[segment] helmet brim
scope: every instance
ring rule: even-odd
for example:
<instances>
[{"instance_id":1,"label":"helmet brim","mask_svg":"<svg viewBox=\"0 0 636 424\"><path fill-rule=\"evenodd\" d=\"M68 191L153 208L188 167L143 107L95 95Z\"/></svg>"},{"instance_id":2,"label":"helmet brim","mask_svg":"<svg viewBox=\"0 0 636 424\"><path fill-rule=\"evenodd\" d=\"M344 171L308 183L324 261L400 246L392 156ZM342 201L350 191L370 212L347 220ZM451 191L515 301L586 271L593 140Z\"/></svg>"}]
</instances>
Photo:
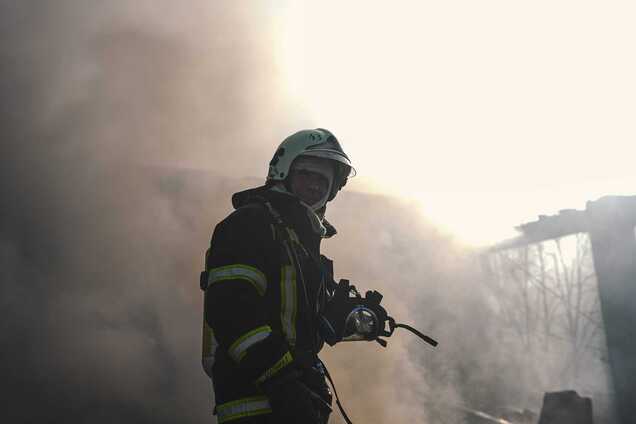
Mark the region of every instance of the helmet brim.
<instances>
[{"instance_id":1,"label":"helmet brim","mask_svg":"<svg viewBox=\"0 0 636 424\"><path fill-rule=\"evenodd\" d=\"M353 178L356 174L356 170L352 167L351 162L348 157L341 152L335 150L329 149L322 149L318 148L305 151L299 156L306 156L317 157L336 161L348 168L348 171L344 177L349 178Z\"/></svg>"}]
</instances>

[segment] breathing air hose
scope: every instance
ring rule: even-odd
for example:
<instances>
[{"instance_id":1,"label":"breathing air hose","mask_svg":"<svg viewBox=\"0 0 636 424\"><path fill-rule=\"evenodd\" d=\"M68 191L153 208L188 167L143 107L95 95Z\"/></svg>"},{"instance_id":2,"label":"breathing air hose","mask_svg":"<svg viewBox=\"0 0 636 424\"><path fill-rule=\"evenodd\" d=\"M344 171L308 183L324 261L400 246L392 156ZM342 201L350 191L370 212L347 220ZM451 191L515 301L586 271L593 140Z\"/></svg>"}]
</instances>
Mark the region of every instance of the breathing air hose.
<instances>
[{"instance_id":1,"label":"breathing air hose","mask_svg":"<svg viewBox=\"0 0 636 424\"><path fill-rule=\"evenodd\" d=\"M389 325L389 331L384 331L382 335L389 338L394 332L396 328L403 328L411 332L433 347L437 347L438 342L432 338L420 332L420 331L409 325L395 322L394 318L390 317L386 317ZM326 366L323 361L319 359L320 363L321 363L326 376L333 390L337 405L346 423L347 424L353 424L352 422L346 413L340 401L334 382L330 375ZM384 347L387 347L387 341L379 338L374 339Z\"/></svg>"},{"instance_id":2,"label":"breathing air hose","mask_svg":"<svg viewBox=\"0 0 636 424\"><path fill-rule=\"evenodd\" d=\"M346 413L339 399L339 397L334 383L330 375L326 366L323 361L319 359L320 363L321 363L326 376L334 392L335 400L336 398L336 403L346 423L347 424L353 424Z\"/></svg>"},{"instance_id":3,"label":"breathing air hose","mask_svg":"<svg viewBox=\"0 0 636 424\"><path fill-rule=\"evenodd\" d=\"M432 338L422 333L418 330L409 325L400 323L396 323L392 317L388 317L389 326L390 330L390 336L396 328L403 328L411 332L420 338L427 343L434 347L438 346L438 342Z\"/></svg>"}]
</instances>

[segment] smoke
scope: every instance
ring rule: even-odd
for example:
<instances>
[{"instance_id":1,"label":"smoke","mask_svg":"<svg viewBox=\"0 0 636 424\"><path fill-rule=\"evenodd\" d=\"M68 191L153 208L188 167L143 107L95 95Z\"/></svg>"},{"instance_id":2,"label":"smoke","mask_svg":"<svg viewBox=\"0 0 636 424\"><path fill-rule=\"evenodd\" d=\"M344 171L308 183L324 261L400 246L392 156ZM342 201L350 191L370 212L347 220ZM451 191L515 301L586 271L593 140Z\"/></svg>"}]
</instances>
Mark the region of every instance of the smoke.
<instances>
[{"instance_id":1,"label":"smoke","mask_svg":"<svg viewBox=\"0 0 636 424\"><path fill-rule=\"evenodd\" d=\"M342 397L348 401L351 416L359 422L443 422L460 422L464 419L458 408L464 405L487 407L500 401L493 393L479 395L474 387L487 381L479 375L484 367L481 360L490 354L487 343L490 338L490 315L479 287L476 264L471 254L421 218L421 212L416 206L381 196L372 196L344 191L328 212L332 221L343 230L339 240L327 241L326 251L341 261L336 262L336 274L342 278L347 277L362 290L373 288L384 293L383 303L398 322L408 323L440 341L438 348L432 348L405 330L397 329L386 349L375 343L340 345L326 352L327 364L331 363L345 375L343 381L337 380ZM479 353L475 346L483 346Z\"/></svg>"},{"instance_id":2,"label":"smoke","mask_svg":"<svg viewBox=\"0 0 636 424\"><path fill-rule=\"evenodd\" d=\"M526 336L534 342L528 342L514 331L498 305L502 302L510 302L509 291L516 290L514 281L501 282L512 286L506 290L494 291L491 276L482 272L479 253L463 247L422 219L422 213L415 205L389 198L344 191L328 210L330 219L343 233L325 243L326 251L337 260L335 272L339 278L349 278L362 290L373 288L382 291L387 309L398 321L409 323L441 342L435 350L407 332L398 329L385 350L376 343L340 345L324 353L327 363L337 369L339 393L349 406L351 418L360 422L466 422L466 412L479 409L497 417L516 411L515 423L533 416L526 409L538 414L544 392L571 389L593 398L597 422L611 422L611 401L608 397L608 374L597 352L577 352L581 365L575 379L566 377L572 366L572 348L567 339L551 341L549 348L542 342L548 334ZM552 328L565 324L565 317L552 313ZM525 314L522 301L511 306Z\"/></svg>"},{"instance_id":3,"label":"smoke","mask_svg":"<svg viewBox=\"0 0 636 424\"><path fill-rule=\"evenodd\" d=\"M213 226L230 211L230 193L261 182L235 176L265 175L266 161L276 142L292 130L321 123L308 123L283 99L272 47L272 15L254 3L247 7L228 2L95 1L64 0L51 3L31 1L2 2L0 17L0 94L3 99L0 242L2 338L0 369L6 387L3 414L6 422L210 422L212 402L210 385L200 366L201 293L198 288L198 275ZM325 252L335 260L337 277L351 279L361 290L380 289L389 312L400 321L411 323L441 342L435 350L399 329L385 349L374 343L342 344L323 353L343 401L356 422L437 422L454 417L454 406L469 405L478 408L521 400L530 389L516 386L516 372L497 369L505 353L497 345L497 323L483 291L474 256L424 221L413 205L344 189L327 213L341 234L325 243Z\"/></svg>"},{"instance_id":4,"label":"smoke","mask_svg":"<svg viewBox=\"0 0 636 424\"><path fill-rule=\"evenodd\" d=\"M215 198L183 198L179 186L154 165L203 165L220 175L260 173L265 164L246 161L246 154L268 149L278 129L275 125L264 126L284 103L276 94L275 69L266 49L267 37L259 6L245 8L214 2L89 2L71 0L56 2L3 2L0 20L3 163L0 179L1 210L0 240L2 335L2 373L6 396L2 416L9 422L204 422L211 414L209 383L199 365L201 303L196 281L213 222L204 220L215 205Z\"/></svg>"}]
</instances>

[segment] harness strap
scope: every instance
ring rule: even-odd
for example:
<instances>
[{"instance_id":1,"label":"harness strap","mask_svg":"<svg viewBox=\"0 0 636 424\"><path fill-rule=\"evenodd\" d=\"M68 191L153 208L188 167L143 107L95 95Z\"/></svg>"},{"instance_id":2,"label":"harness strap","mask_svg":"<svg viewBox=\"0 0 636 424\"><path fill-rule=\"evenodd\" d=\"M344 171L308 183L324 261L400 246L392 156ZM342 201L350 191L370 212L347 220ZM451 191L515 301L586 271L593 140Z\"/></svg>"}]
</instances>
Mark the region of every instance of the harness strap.
<instances>
[{"instance_id":1,"label":"harness strap","mask_svg":"<svg viewBox=\"0 0 636 424\"><path fill-rule=\"evenodd\" d=\"M295 247L299 247L303 252L309 256L309 253L299 240L298 236L294 230L286 225L280 214L271 204L267 199L262 198L258 198L260 204L265 207L274 221L275 233L276 235L275 240L279 242L281 246L281 258L284 263L294 269L298 282L303 289L305 305L309 314L314 310L309 303L309 298L307 290L307 285L303 273L300 260L296 251ZM308 320L307 324L310 329L313 327L310 316L305 314L305 318ZM315 345L312 350L317 350Z\"/></svg>"}]
</instances>

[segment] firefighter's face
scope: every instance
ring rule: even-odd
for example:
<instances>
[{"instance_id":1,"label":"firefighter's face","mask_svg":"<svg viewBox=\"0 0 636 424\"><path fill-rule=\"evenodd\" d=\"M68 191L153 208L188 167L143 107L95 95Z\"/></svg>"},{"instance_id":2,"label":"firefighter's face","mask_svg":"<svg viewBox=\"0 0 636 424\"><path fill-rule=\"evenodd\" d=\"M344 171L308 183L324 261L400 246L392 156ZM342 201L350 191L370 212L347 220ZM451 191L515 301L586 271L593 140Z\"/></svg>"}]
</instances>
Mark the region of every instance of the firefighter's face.
<instances>
[{"instance_id":1,"label":"firefighter's face","mask_svg":"<svg viewBox=\"0 0 636 424\"><path fill-rule=\"evenodd\" d=\"M319 173L302 169L297 170L293 170L290 176L290 184L292 192L298 196L301 200L309 205L313 205L321 201L327 195L329 188L329 180L323 175Z\"/></svg>"},{"instance_id":2,"label":"firefighter's face","mask_svg":"<svg viewBox=\"0 0 636 424\"><path fill-rule=\"evenodd\" d=\"M298 157L291 167L290 180L290 187L292 192L308 205L315 209L322 207L327 200L333 179L335 170L331 161L323 158L315 157Z\"/></svg>"}]
</instances>

